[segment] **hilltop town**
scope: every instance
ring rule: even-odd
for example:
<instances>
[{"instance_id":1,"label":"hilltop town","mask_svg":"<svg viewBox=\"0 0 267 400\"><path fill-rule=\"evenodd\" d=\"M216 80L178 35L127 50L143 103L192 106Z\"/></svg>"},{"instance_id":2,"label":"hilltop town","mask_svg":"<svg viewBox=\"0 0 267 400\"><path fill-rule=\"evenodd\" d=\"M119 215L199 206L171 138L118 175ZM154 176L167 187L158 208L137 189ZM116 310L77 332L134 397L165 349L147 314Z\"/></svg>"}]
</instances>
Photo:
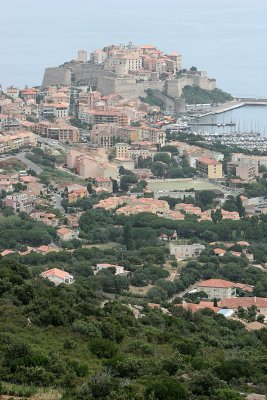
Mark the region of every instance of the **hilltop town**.
<instances>
[{"instance_id":1,"label":"hilltop town","mask_svg":"<svg viewBox=\"0 0 267 400\"><path fill-rule=\"evenodd\" d=\"M79 50L77 58L59 67L47 68L41 86L21 88L11 86L0 91L0 315L1 328L0 393L6 396L30 397L40 393L40 386L50 390L52 399L207 399L219 400L264 399L266 391L267 285L267 152L256 144L214 141L193 132L188 125L193 110L186 95L195 91L209 97L211 109L226 101L234 101L230 95L216 89L216 81L195 67L183 68L181 55L175 52L166 54L153 45L137 46L131 44L109 46L91 52L89 61L86 50ZM170 393L168 398L156 393Z\"/></svg>"}]
</instances>

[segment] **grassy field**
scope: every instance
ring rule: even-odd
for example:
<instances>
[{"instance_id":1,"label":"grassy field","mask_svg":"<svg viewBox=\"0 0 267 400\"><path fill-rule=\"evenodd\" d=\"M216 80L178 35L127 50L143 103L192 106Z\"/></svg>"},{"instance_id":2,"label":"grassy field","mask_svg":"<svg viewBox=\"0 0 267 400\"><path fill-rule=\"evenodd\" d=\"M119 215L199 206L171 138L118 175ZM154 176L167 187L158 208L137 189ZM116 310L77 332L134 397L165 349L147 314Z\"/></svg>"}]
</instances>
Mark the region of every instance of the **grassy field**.
<instances>
[{"instance_id":1,"label":"grassy field","mask_svg":"<svg viewBox=\"0 0 267 400\"><path fill-rule=\"evenodd\" d=\"M218 189L218 186L210 182L200 180L186 179L169 179L165 180L149 180L148 183L148 188L149 188L154 191L173 190L171 191L178 190L187 190L191 189L198 190L209 190Z\"/></svg>"}]
</instances>

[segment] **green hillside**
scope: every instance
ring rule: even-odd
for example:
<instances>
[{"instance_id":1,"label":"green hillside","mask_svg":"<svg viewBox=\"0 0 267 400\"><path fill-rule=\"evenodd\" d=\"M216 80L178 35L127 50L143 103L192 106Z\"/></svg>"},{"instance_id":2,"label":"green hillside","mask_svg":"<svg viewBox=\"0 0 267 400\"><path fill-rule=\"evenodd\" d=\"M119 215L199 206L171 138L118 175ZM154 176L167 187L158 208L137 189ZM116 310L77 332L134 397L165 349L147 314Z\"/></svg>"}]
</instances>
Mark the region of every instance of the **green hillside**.
<instances>
[{"instance_id":1,"label":"green hillside","mask_svg":"<svg viewBox=\"0 0 267 400\"><path fill-rule=\"evenodd\" d=\"M233 98L230 94L225 92L220 89L215 89L211 91L202 89L198 86L192 86L186 85L183 90L183 94L185 98L187 104L200 104L225 103L225 102L233 100Z\"/></svg>"}]
</instances>

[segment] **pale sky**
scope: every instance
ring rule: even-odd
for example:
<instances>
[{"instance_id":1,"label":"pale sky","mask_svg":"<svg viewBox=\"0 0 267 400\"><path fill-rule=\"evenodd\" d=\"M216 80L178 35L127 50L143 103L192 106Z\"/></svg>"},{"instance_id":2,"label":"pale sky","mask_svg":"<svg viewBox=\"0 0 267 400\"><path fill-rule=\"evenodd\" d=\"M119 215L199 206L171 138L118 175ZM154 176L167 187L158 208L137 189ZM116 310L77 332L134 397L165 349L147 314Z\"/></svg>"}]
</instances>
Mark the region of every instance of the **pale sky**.
<instances>
[{"instance_id":1,"label":"pale sky","mask_svg":"<svg viewBox=\"0 0 267 400\"><path fill-rule=\"evenodd\" d=\"M267 31L267 0L189 0L136 0L132 2L121 0L103 0L98 2L93 0L1 0L0 47L0 82L4 85L37 85L41 83L45 66L56 66L75 57L78 49L83 48L89 51L107 44L131 41L135 44L154 44L166 51L176 50L183 54L183 63L186 68L195 65L200 69L207 70L210 76L217 78L218 86L237 95L267 96L267 57L266 53Z\"/></svg>"}]
</instances>

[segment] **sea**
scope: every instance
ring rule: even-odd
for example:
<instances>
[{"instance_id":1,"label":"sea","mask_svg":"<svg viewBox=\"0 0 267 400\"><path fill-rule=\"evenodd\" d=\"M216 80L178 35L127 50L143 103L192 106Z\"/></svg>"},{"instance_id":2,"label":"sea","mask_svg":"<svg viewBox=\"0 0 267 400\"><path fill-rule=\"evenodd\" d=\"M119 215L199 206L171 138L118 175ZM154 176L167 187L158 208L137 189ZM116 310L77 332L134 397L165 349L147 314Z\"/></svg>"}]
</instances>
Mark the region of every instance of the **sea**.
<instances>
[{"instance_id":1,"label":"sea","mask_svg":"<svg viewBox=\"0 0 267 400\"><path fill-rule=\"evenodd\" d=\"M237 97L250 97L267 98L267 54L266 50L267 34L267 0L223 0L219 1L211 0L136 0L132 2L121 0L74 0L1 0L0 47L0 84L5 88L10 85L22 87L41 84L45 67L56 66L75 58L78 49L93 50L114 43L153 44L167 53L175 50L182 54L184 67L195 66L199 69L208 71L209 76L217 79L217 86ZM233 112L233 117L239 119L239 112L242 123L250 124L251 120L266 127L266 118L265 109L244 108ZM249 115L244 120L244 113Z\"/></svg>"},{"instance_id":2,"label":"sea","mask_svg":"<svg viewBox=\"0 0 267 400\"><path fill-rule=\"evenodd\" d=\"M212 124L211 126L192 126L191 131L199 132L222 133L249 132L259 132L263 136L267 137L267 106L260 105L256 106L251 105L247 105L236 109L219 114L206 116L199 119L199 122L203 123ZM227 122L229 124L233 124L235 125L227 126Z\"/></svg>"}]
</instances>

